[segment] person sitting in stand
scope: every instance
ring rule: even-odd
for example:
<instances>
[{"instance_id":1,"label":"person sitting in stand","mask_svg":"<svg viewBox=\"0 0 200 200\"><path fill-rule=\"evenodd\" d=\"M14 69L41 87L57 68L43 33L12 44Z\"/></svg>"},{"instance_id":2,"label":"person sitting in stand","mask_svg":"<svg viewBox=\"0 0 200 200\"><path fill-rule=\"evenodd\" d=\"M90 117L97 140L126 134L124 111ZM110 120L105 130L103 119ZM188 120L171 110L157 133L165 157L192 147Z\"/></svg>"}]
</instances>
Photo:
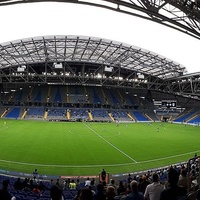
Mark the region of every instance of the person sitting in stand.
<instances>
[{"instance_id":1,"label":"person sitting in stand","mask_svg":"<svg viewBox=\"0 0 200 200\"><path fill-rule=\"evenodd\" d=\"M127 183L130 184L133 179L131 176L131 174L129 174L127 178Z\"/></svg>"},{"instance_id":2,"label":"person sitting in stand","mask_svg":"<svg viewBox=\"0 0 200 200\"><path fill-rule=\"evenodd\" d=\"M114 200L116 195L115 188L112 186L108 186L106 190L106 200Z\"/></svg>"},{"instance_id":3,"label":"person sitting in stand","mask_svg":"<svg viewBox=\"0 0 200 200\"><path fill-rule=\"evenodd\" d=\"M180 173L178 182L178 186L185 188L186 190L189 189L190 189L191 185L191 180L187 172L187 169L185 168L186 169L182 169Z\"/></svg>"},{"instance_id":4,"label":"person sitting in stand","mask_svg":"<svg viewBox=\"0 0 200 200\"><path fill-rule=\"evenodd\" d=\"M93 200L93 196L92 191L88 188L83 188L81 191L79 200Z\"/></svg>"},{"instance_id":5,"label":"person sitting in stand","mask_svg":"<svg viewBox=\"0 0 200 200\"><path fill-rule=\"evenodd\" d=\"M60 187L57 185L53 185L50 190L50 194L51 200L64 200L63 196L62 195L63 191L62 191L61 187Z\"/></svg>"},{"instance_id":6,"label":"person sitting in stand","mask_svg":"<svg viewBox=\"0 0 200 200\"><path fill-rule=\"evenodd\" d=\"M76 184L74 180L73 178L69 184L69 189L72 190L76 190Z\"/></svg>"},{"instance_id":7,"label":"person sitting in stand","mask_svg":"<svg viewBox=\"0 0 200 200\"><path fill-rule=\"evenodd\" d=\"M177 185L178 183L179 178L179 174L177 170L176 170L172 167L171 166L168 172L168 187L161 192L160 200L176 200L181 198L183 199L187 199L187 195L186 197L187 192L186 189Z\"/></svg>"},{"instance_id":8,"label":"person sitting in stand","mask_svg":"<svg viewBox=\"0 0 200 200\"><path fill-rule=\"evenodd\" d=\"M146 175L142 175L142 178L141 176L140 181L138 185L138 190L143 194L144 194L147 186L148 185L151 183L147 180L147 176Z\"/></svg>"},{"instance_id":9,"label":"person sitting in stand","mask_svg":"<svg viewBox=\"0 0 200 200\"><path fill-rule=\"evenodd\" d=\"M85 186L90 186L91 184L91 180L90 182L89 176L85 182Z\"/></svg>"},{"instance_id":10,"label":"person sitting in stand","mask_svg":"<svg viewBox=\"0 0 200 200\"><path fill-rule=\"evenodd\" d=\"M118 195L123 194L126 192L126 188L123 183L123 181L121 181L120 180L119 185L117 188L117 193Z\"/></svg>"},{"instance_id":11,"label":"person sitting in stand","mask_svg":"<svg viewBox=\"0 0 200 200\"><path fill-rule=\"evenodd\" d=\"M22 183L20 178L18 177L14 184L14 189L17 190L22 190L23 188L23 183Z\"/></svg>"},{"instance_id":12,"label":"person sitting in stand","mask_svg":"<svg viewBox=\"0 0 200 200\"><path fill-rule=\"evenodd\" d=\"M106 200L106 197L103 183L99 183L97 186L97 189L96 194L93 195L93 199L96 200L100 200L98 199L105 200Z\"/></svg>"},{"instance_id":13,"label":"person sitting in stand","mask_svg":"<svg viewBox=\"0 0 200 200\"><path fill-rule=\"evenodd\" d=\"M130 183L131 190L131 194L130 192L125 198L125 200L144 200L144 197L142 193L138 191L138 182L134 180Z\"/></svg>"},{"instance_id":14,"label":"person sitting in stand","mask_svg":"<svg viewBox=\"0 0 200 200\"><path fill-rule=\"evenodd\" d=\"M8 190L9 184L9 180L4 180L2 186L2 187L0 191L0 200L13 200L17 198L13 197L12 197Z\"/></svg>"},{"instance_id":15,"label":"person sitting in stand","mask_svg":"<svg viewBox=\"0 0 200 200\"><path fill-rule=\"evenodd\" d=\"M145 200L159 200L161 192L163 191L164 187L159 181L159 177L157 173L154 173L152 176L153 182L148 185L147 185L144 195Z\"/></svg>"}]
</instances>

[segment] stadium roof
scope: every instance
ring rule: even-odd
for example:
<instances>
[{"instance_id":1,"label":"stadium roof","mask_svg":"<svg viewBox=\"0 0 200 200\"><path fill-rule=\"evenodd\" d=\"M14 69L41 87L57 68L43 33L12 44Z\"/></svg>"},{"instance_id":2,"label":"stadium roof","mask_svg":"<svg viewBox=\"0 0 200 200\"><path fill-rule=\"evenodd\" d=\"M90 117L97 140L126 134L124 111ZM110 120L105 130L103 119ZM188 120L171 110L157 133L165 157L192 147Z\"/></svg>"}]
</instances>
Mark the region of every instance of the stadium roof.
<instances>
[{"instance_id":1,"label":"stadium roof","mask_svg":"<svg viewBox=\"0 0 200 200\"><path fill-rule=\"evenodd\" d=\"M47 36L43 37L40 37L24 39L19 41L14 41L0 45L0 70L9 67L16 67L27 66L33 64L49 62L48 63L78 62L83 63L92 63L109 67L125 69L148 75L155 76L162 79L176 77L184 74L185 70L181 65L159 55L149 51L133 46L113 41L106 40L99 38L95 38L79 36Z\"/></svg>"}]
</instances>

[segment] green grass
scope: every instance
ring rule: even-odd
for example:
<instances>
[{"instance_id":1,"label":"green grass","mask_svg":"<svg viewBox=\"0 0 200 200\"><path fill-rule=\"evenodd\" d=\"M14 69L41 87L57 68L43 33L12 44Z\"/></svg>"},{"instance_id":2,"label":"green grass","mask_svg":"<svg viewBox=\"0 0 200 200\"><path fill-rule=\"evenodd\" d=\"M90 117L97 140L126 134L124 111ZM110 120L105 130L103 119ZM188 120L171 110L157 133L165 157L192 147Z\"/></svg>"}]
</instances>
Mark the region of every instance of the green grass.
<instances>
[{"instance_id":1,"label":"green grass","mask_svg":"<svg viewBox=\"0 0 200 200\"><path fill-rule=\"evenodd\" d=\"M1 150L0 157L0 169L29 173L32 173L36 167L40 174L55 175L96 175L104 168L112 174L133 172L143 170L160 167L188 160L196 153L200 152L199 142L200 140L200 127L186 126L177 124L161 123L153 123L151 126L146 123L141 123L121 124L118 126L114 123L88 123L75 122L71 123L61 122L31 121L13 120L0 120L0 146ZM6 121L6 125L3 123Z\"/></svg>"}]
</instances>

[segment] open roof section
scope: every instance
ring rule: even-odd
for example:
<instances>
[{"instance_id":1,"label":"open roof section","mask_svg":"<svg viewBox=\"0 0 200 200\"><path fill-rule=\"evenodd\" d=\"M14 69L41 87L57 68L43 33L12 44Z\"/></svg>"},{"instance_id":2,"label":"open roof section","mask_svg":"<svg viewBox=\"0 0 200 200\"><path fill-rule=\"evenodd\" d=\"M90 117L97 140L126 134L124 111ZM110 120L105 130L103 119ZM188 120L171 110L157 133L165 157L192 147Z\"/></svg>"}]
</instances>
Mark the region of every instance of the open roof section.
<instances>
[{"instance_id":1,"label":"open roof section","mask_svg":"<svg viewBox=\"0 0 200 200\"><path fill-rule=\"evenodd\" d=\"M119 69L123 69L147 75L151 75L164 80L170 78L179 76L184 74L186 70L183 66L155 53L130 45L108 40L93 37L75 36L47 36L43 37L29 38L2 44L0 46L0 69L4 69L10 67L16 67L32 65L40 63L73 63L71 62L88 63L98 65L111 67Z\"/></svg>"}]
</instances>

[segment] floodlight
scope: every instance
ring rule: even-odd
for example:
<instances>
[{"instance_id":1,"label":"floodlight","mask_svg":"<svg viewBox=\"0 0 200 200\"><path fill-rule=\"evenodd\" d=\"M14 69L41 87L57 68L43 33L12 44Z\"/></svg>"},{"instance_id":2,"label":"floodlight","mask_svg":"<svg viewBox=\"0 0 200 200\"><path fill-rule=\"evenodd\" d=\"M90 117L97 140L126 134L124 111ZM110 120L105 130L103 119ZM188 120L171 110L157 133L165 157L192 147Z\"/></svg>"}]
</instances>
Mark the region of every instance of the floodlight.
<instances>
[{"instance_id":1,"label":"floodlight","mask_svg":"<svg viewBox=\"0 0 200 200\"><path fill-rule=\"evenodd\" d=\"M62 63L53 63L53 67L56 69L62 69L63 68Z\"/></svg>"}]
</instances>

